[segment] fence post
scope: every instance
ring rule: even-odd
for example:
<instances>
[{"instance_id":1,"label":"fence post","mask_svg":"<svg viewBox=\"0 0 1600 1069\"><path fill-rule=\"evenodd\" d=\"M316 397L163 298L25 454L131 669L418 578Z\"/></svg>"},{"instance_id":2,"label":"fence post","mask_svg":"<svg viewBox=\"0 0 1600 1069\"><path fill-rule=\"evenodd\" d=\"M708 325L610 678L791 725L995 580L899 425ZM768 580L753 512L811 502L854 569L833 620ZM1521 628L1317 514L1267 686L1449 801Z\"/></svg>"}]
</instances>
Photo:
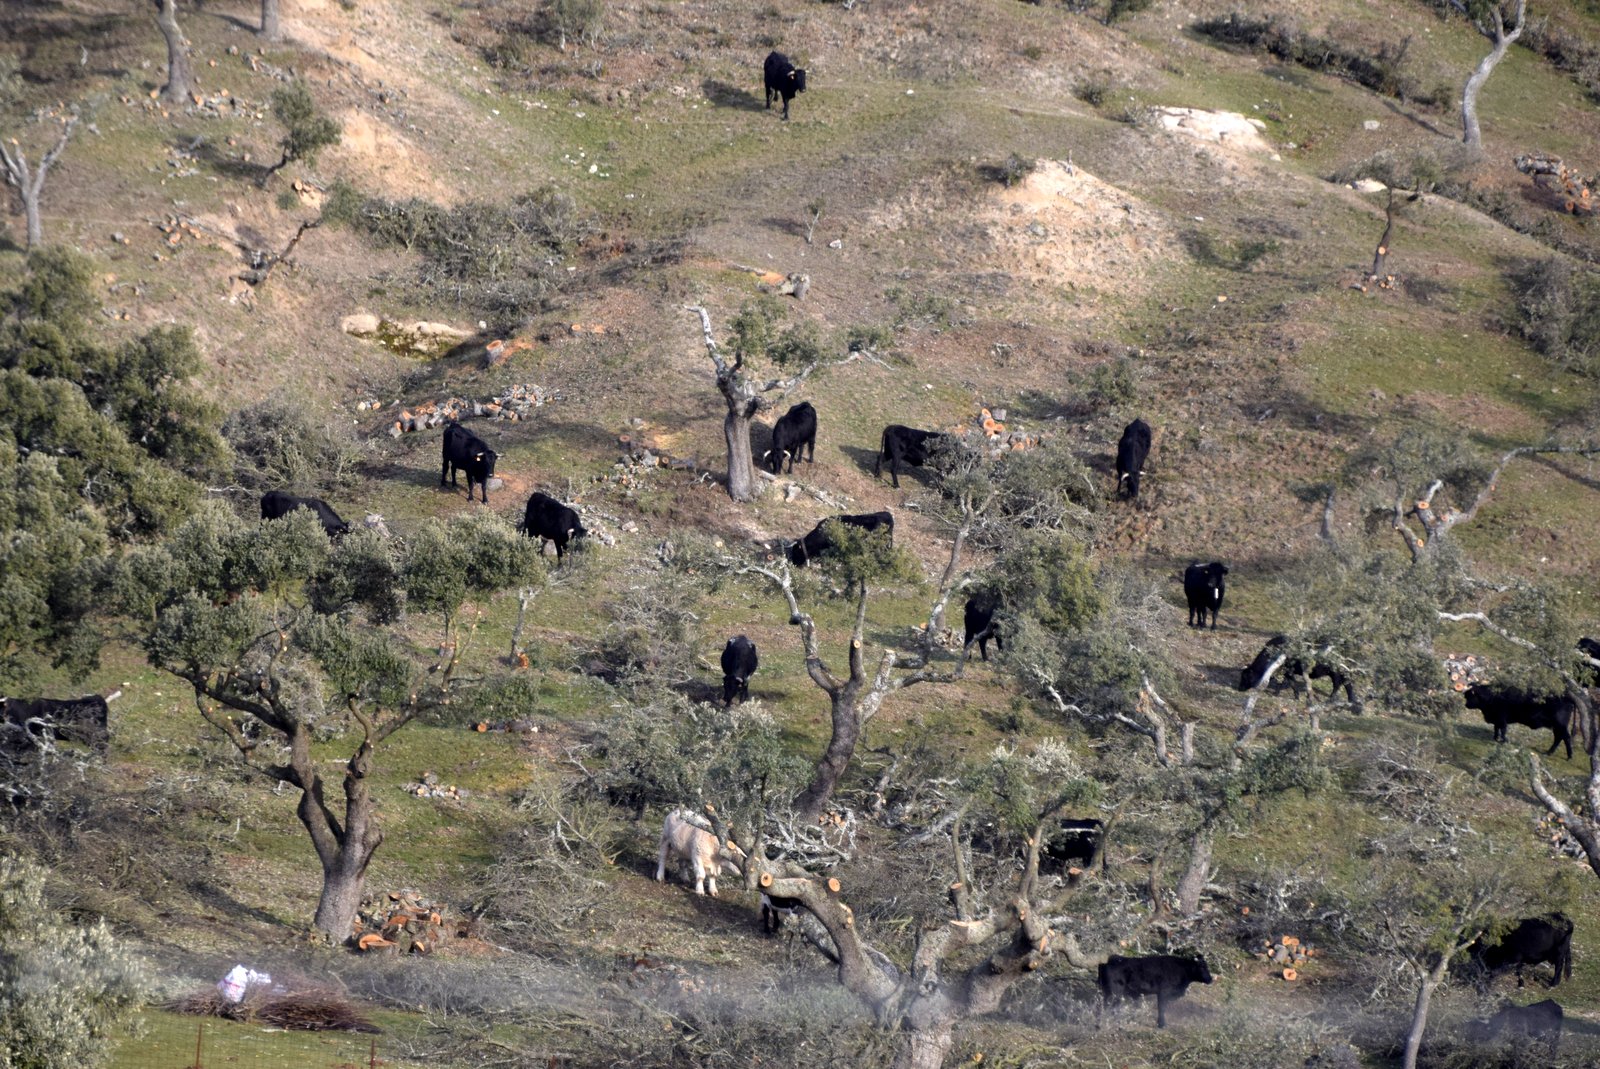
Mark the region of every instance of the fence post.
<instances>
[{"instance_id":1,"label":"fence post","mask_svg":"<svg viewBox=\"0 0 1600 1069\"><path fill-rule=\"evenodd\" d=\"M200 1017L197 1023L197 1031L195 1060L192 1069L203 1069L201 1057L201 1048L205 1023L204 1017Z\"/></svg>"}]
</instances>

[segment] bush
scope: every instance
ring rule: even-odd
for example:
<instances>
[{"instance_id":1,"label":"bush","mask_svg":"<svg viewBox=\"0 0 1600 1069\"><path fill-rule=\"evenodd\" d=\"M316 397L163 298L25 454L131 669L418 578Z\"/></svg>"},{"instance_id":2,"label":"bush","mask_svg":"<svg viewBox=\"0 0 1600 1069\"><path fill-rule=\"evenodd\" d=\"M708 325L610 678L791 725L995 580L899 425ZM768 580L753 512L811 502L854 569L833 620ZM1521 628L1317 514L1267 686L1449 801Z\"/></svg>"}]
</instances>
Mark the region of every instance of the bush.
<instances>
[{"instance_id":1,"label":"bush","mask_svg":"<svg viewBox=\"0 0 1600 1069\"><path fill-rule=\"evenodd\" d=\"M1386 41L1379 45L1376 55L1359 51L1343 41L1320 37L1304 32L1293 16L1271 15L1257 20L1235 13L1199 21L1191 27L1198 33L1218 41L1268 53L1285 62L1346 77L1376 92L1403 100L1416 99L1423 103L1434 103L1419 96L1415 79L1404 72L1411 38L1402 39L1397 45ZM1113 9L1120 3L1140 0L1112 0Z\"/></svg>"},{"instance_id":2,"label":"bush","mask_svg":"<svg viewBox=\"0 0 1600 1069\"><path fill-rule=\"evenodd\" d=\"M1522 261L1511 268L1508 279L1516 304L1516 328L1540 353L1562 368L1585 375L1593 375L1600 367L1600 272L1575 266L1565 258L1554 257L1546 259Z\"/></svg>"},{"instance_id":3,"label":"bush","mask_svg":"<svg viewBox=\"0 0 1600 1069\"><path fill-rule=\"evenodd\" d=\"M280 489L296 493L323 496L349 487L354 481L361 448L346 420L317 414L312 404L280 395L238 409L223 423L222 434L234 450L235 480L254 490Z\"/></svg>"},{"instance_id":4,"label":"bush","mask_svg":"<svg viewBox=\"0 0 1600 1069\"><path fill-rule=\"evenodd\" d=\"M980 172L991 181L996 181L1010 189L1036 170L1037 161L1012 152L1005 160L998 164L985 164L980 167Z\"/></svg>"},{"instance_id":5,"label":"bush","mask_svg":"<svg viewBox=\"0 0 1600 1069\"><path fill-rule=\"evenodd\" d=\"M606 12L604 0L549 0L547 12L550 23L558 38L559 47L566 49L566 39L570 37L591 48L596 44L604 22Z\"/></svg>"},{"instance_id":6,"label":"bush","mask_svg":"<svg viewBox=\"0 0 1600 1069\"><path fill-rule=\"evenodd\" d=\"M129 1025L146 984L140 965L101 920L87 927L76 927L48 906L44 897L45 871L19 858L0 858L0 1010L0 1065L22 1069L75 1069L105 1063L119 1034Z\"/></svg>"},{"instance_id":7,"label":"bush","mask_svg":"<svg viewBox=\"0 0 1600 1069\"><path fill-rule=\"evenodd\" d=\"M1110 26L1126 16L1141 12L1152 6L1154 0L1109 0L1105 18L1105 25Z\"/></svg>"},{"instance_id":8,"label":"bush","mask_svg":"<svg viewBox=\"0 0 1600 1069\"><path fill-rule=\"evenodd\" d=\"M321 149L337 143L343 131L339 123L319 112L305 82L298 81L274 90L271 96L271 105L274 116L286 129L280 144L282 156L278 169L293 161L301 161L313 168Z\"/></svg>"}]
</instances>

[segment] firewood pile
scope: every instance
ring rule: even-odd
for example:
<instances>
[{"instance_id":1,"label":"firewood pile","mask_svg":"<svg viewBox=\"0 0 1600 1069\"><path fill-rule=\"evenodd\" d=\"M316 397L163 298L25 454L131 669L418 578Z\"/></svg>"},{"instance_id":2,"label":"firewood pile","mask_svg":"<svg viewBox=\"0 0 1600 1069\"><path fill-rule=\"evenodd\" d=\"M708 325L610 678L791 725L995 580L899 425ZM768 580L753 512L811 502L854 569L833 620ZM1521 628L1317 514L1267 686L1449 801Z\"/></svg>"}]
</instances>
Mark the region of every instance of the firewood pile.
<instances>
[{"instance_id":1,"label":"firewood pile","mask_svg":"<svg viewBox=\"0 0 1600 1069\"><path fill-rule=\"evenodd\" d=\"M431 953L447 942L470 935L471 922L448 918L445 904L423 898L417 891L405 890L384 894L364 902L354 923L351 942L359 951L398 954L412 953L417 954Z\"/></svg>"},{"instance_id":2,"label":"firewood pile","mask_svg":"<svg viewBox=\"0 0 1600 1069\"><path fill-rule=\"evenodd\" d=\"M997 458L1004 452L1025 450L1039 446L1047 437L1045 433L1008 429L1005 424L1007 410L981 407L977 417L971 424L963 423L956 426L952 431L987 450L991 457Z\"/></svg>"},{"instance_id":3,"label":"firewood pile","mask_svg":"<svg viewBox=\"0 0 1600 1069\"><path fill-rule=\"evenodd\" d=\"M402 408L389 429L390 437L399 437L404 434L433 428L469 417L485 417L496 420L518 422L530 418L533 410L558 399L557 395L536 384L512 384L488 401L473 401L459 397ZM377 410L383 406L377 401L358 401L357 411Z\"/></svg>"},{"instance_id":4,"label":"firewood pile","mask_svg":"<svg viewBox=\"0 0 1600 1069\"><path fill-rule=\"evenodd\" d=\"M1595 199L1591 190L1600 176L1587 177L1566 166L1561 157L1545 153L1533 153L1517 156L1513 161L1518 171L1530 176L1537 186L1541 177L1552 177L1565 195L1564 210L1574 215L1592 213L1595 209Z\"/></svg>"},{"instance_id":5,"label":"firewood pile","mask_svg":"<svg viewBox=\"0 0 1600 1069\"><path fill-rule=\"evenodd\" d=\"M1546 811L1539 818L1537 828L1540 835L1548 845L1552 859L1562 857L1585 861L1586 853L1582 845L1572 836L1563 819Z\"/></svg>"},{"instance_id":6,"label":"firewood pile","mask_svg":"<svg viewBox=\"0 0 1600 1069\"><path fill-rule=\"evenodd\" d=\"M420 798L439 798L459 800L469 797L469 792L453 784L448 785L440 783L437 776L431 772L424 772L417 782L405 785L403 788L407 793Z\"/></svg>"},{"instance_id":7,"label":"firewood pile","mask_svg":"<svg viewBox=\"0 0 1600 1069\"><path fill-rule=\"evenodd\" d=\"M1264 941L1262 948L1255 953L1258 960L1270 962L1274 966L1274 970L1286 980L1292 981L1298 978L1298 970L1308 961L1317 956L1318 951L1314 945L1302 942L1298 937L1286 934L1279 937L1276 942Z\"/></svg>"},{"instance_id":8,"label":"firewood pile","mask_svg":"<svg viewBox=\"0 0 1600 1069\"><path fill-rule=\"evenodd\" d=\"M1487 674L1487 668L1476 655L1466 655L1446 654L1443 660L1443 664L1454 690L1458 692L1465 691L1469 686L1483 682Z\"/></svg>"},{"instance_id":9,"label":"firewood pile","mask_svg":"<svg viewBox=\"0 0 1600 1069\"><path fill-rule=\"evenodd\" d=\"M317 1031L345 1031L377 1033L382 1031L344 997L336 992L316 989L284 993L272 992L250 993L241 1001L233 1003L213 988L167 1002L164 1008L171 1012L196 1016L215 1016L237 1021L259 1022L290 1030Z\"/></svg>"},{"instance_id":10,"label":"firewood pile","mask_svg":"<svg viewBox=\"0 0 1600 1069\"><path fill-rule=\"evenodd\" d=\"M493 732L498 733L530 734L539 732L539 726L531 720L524 718L507 720L485 720L476 722L471 725L471 730L481 733Z\"/></svg>"}]
</instances>

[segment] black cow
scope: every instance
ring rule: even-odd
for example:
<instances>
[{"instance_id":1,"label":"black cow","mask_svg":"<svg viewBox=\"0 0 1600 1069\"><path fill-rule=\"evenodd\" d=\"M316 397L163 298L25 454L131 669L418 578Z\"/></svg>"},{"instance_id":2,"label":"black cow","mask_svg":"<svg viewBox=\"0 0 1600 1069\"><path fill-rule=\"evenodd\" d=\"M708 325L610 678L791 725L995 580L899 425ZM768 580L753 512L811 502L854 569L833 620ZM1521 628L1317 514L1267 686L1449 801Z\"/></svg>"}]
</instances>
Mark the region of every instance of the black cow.
<instances>
[{"instance_id":1,"label":"black cow","mask_svg":"<svg viewBox=\"0 0 1600 1069\"><path fill-rule=\"evenodd\" d=\"M777 475L787 459L789 473L793 473L794 460L800 459L802 450L809 447L808 462L814 462L814 452L817 427L816 411L809 402L803 402L792 407L773 425L771 449L765 454L768 470Z\"/></svg>"},{"instance_id":2,"label":"black cow","mask_svg":"<svg viewBox=\"0 0 1600 1069\"><path fill-rule=\"evenodd\" d=\"M1580 637L1576 644L1577 651L1588 658L1600 659L1600 641L1590 637ZM1587 686L1593 686L1600 685L1600 669L1586 662L1580 663L1577 675Z\"/></svg>"},{"instance_id":3,"label":"black cow","mask_svg":"<svg viewBox=\"0 0 1600 1069\"><path fill-rule=\"evenodd\" d=\"M282 518L297 508L309 509L315 513L329 537L342 536L350 527L323 499L312 497L301 497L283 491L273 490L261 496L260 503L260 513L263 520Z\"/></svg>"},{"instance_id":4,"label":"black cow","mask_svg":"<svg viewBox=\"0 0 1600 1069\"><path fill-rule=\"evenodd\" d=\"M797 915L802 906L801 899L772 895L764 891L760 893L760 916L764 934L776 934L781 925L781 914Z\"/></svg>"},{"instance_id":5,"label":"black cow","mask_svg":"<svg viewBox=\"0 0 1600 1069\"><path fill-rule=\"evenodd\" d=\"M994 617L1000 606L997 597L991 593L980 593L968 599L964 608L964 630L963 661L967 657L971 645L975 642L979 644L982 660L987 661L987 642L993 638L999 650L1003 650L1003 642L999 631L994 622Z\"/></svg>"},{"instance_id":6,"label":"black cow","mask_svg":"<svg viewBox=\"0 0 1600 1069\"><path fill-rule=\"evenodd\" d=\"M569 542L584 537L587 533L574 509L541 492L534 492L529 498L522 523L518 529L531 537L539 538L541 553L547 540L555 543L559 563L567 549Z\"/></svg>"},{"instance_id":7,"label":"black cow","mask_svg":"<svg viewBox=\"0 0 1600 1069\"><path fill-rule=\"evenodd\" d=\"M1184 997L1187 988L1192 982L1213 983L1213 977L1204 959L1170 955L1154 955L1142 957L1128 957L1113 955L1098 968L1098 984L1103 1001L1107 1004L1126 998L1138 998L1153 994L1157 996L1158 1028L1166 1027L1165 1011L1168 1002Z\"/></svg>"},{"instance_id":8,"label":"black cow","mask_svg":"<svg viewBox=\"0 0 1600 1069\"><path fill-rule=\"evenodd\" d=\"M1553 912L1540 917L1524 918L1494 946L1488 948L1478 939L1469 950L1472 958L1489 977L1508 968L1515 967L1519 989L1524 985L1523 968L1545 963L1552 964L1554 974L1549 986L1558 986L1563 977L1571 979L1571 940L1574 922L1563 913Z\"/></svg>"},{"instance_id":9,"label":"black cow","mask_svg":"<svg viewBox=\"0 0 1600 1069\"><path fill-rule=\"evenodd\" d=\"M1354 678L1336 663L1314 657L1308 673L1303 658L1291 655L1285 661L1271 685L1278 687L1281 679L1287 679L1298 696L1303 678L1307 689L1307 697L1311 696L1310 682L1319 679L1329 679L1332 685L1330 697L1335 697L1342 688L1352 708L1359 713L1363 705L1354 693ZM1283 651L1288 642L1287 636L1279 635L1268 641L1249 666L1242 670L1238 690L1247 692L1259 685L1271 664Z\"/></svg>"},{"instance_id":10,"label":"black cow","mask_svg":"<svg viewBox=\"0 0 1600 1069\"><path fill-rule=\"evenodd\" d=\"M941 432L916 429L898 425L888 425L883 429L879 454L874 460L874 478L881 478L882 462L888 459L893 487L898 488L898 471L902 463L912 466L923 466L936 453L953 445L955 441L954 436Z\"/></svg>"},{"instance_id":11,"label":"black cow","mask_svg":"<svg viewBox=\"0 0 1600 1069\"><path fill-rule=\"evenodd\" d=\"M1152 429L1142 419L1136 418L1125 427L1119 440L1115 461L1117 480L1117 495L1137 499L1143 467L1152 443Z\"/></svg>"},{"instance_id":12,"label":"black cow","mask_svg":"<svg viewBox=\"0 0 1600 1069\"><path fill-rule=\"evenodd\" d=\"M723 688L725 706L730 706L736 697L741 701L749 701L748 680L758 668L757 649L753 642L742 634L728 640L721 655L721 667L724 675Z\"/></svg>"},{"instance_id":13,"label":"black cow","mask_svg":"<svg viewBox=\"0 0 1600 1069\"><path fill-rule=\"evenodd\" d=\"M1530 1039L1543 1038L1547 1041L1552 1056L1559 1043L1564 1017L1563 1007L1552 998L1524 1006L1519 1006L1508 1002L1487 1020L1473 1022L1469 1029L1469 1038L1478 1043L1492 1042L1505 1033L1524 1036Z\"/></svg>"},{"instance_id":14,"label":"black cow","mask_svg":"<svg viewBox=\"0 0 1600 1069\"><path fill-rule=\"evenodd\" d=\"M474 482L481 486L482 500L487 504L487 481L493 474L498 455L480 439L453 420L444 428L442 453L443 459L440 484L444 486L447 473L451 487L457 486L456 476L457 468L468 475L468 497L471 501Z\"/></svg>"},{"instance_id":15,"label":"black cow","mask_svg":"<svg viewBox=\"0 0 1600 1069\"><path fill-rule=\"evenodd\" d=\"M788 557L791 563L798 567L804 567L813 559L833 548L834 543L825 530L826 524L834 522L850 525L869 531L886 530L892 546L894 522L892 514L886 510L870 514L840 515L820 522L804 537L791 545L788 551Z\"/></svg>"},{"instance_id":16,"label":"black cow","mask_svg":"<svg viewBox=\"0 0 1600 1069\"><path fill-rule=\"evenodd\" d=\"M1041 848L1041 863L1045 857L1059 863L1064 871L1074 863L1085 868L1090 867L1102 847L1104 828L1102 820L1091 818L1062 818L1059 823L1059 829L1047 837Z\"/></svg>"},{"instance_id":17,"label":"black cow","mask_svg":"<svg viewBox=\"0 0 1600 1069\"><path fill-rule=\"evenodd\" d=\"M1507 726L1512 723L1553 731L1553 740L1547 756L1564 742L1568 760L1573 756L1570 726L1577 703L1568 695L1534 696L1516 687L1486 684L1474 684L1465 691L1464 698L1467 708L1481 710L1484 721L1493 726L1493 738L1500 743L1507 741Z\"/></svg>"},{"instance_id":18,"label":"black cow","mask_svg":"<svg viewBox=\"0 0 1600 1069\"><path fill-rule=\"evenodd\" d=\"M784 54L773 50L764 60L764 79L766 106L769 111L775 96L781 97L783 105L782 120L788 121L790 100L806 89L806 69L796 68Z\"/></svg>"},{"instance_id":19,"label":"black cow","mask_svg":"<svg viewBox=\"0 0 1600 1069\"><path fill-rule=\"evenodd\" d=\"M1211 628L1215 631L1218 612L1225 596L1225 576L1230 570L1221 563L1213 562L1209 564L1192 563L1187 568L1182 579L1189 612L1188 626L1196 626L1196 617L1198 613L1198 626L1204 629L1208 610L1211 618Z\"/></svg>"},{"instance_id":20,"label":"black cow","mask_svg":"<svg viewBox=\"0 0 1600 1069\"><path fill-rule=\"evenodd\" d=\"M0 698L0 721L6 729L0 739L16 750L23 741L33 746L46 737L81 743L103 752L109 745L108 708L107 700L97 694L73 699L34 699Z\"/></svg>"}]
</instances>

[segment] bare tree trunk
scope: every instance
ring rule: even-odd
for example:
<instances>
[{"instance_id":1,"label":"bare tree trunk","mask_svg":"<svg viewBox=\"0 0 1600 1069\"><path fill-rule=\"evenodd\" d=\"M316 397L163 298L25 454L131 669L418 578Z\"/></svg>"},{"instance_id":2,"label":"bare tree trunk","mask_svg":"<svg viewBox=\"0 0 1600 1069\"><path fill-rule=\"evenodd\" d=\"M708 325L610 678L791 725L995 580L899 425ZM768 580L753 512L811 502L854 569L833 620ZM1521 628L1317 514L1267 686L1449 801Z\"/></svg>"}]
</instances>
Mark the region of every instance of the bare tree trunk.
<instances>
[{"instance_id":1,"label":"bare tree trunk","mask_svg":"<svg viewBox=\"0 0 1600 1069\"><path fill-rule=\"evenodd\" d=\"M33 249L42 245L42 219L40 209L41 194L49 170L66 146L78 122L78 114L72 111L66 119L56 144L42 156L36 169L31 168L18 143L0 140L0 163L4 166L6 183L16 189L23 206L28 248Z\"/></svg>"},{"instance_id":2,"label":"bare tree trunk","mask_svg":"<svg viewBox=\"0 0 1600 1069\"><path fill-rule=\"evenodd\" d=\"M724 423L724 431L727 448L727 487L730 498L737 503L755 500L758 491L750 438L750 427L752 419L759 410L759 398L747 394L737 376L724 377L719 374L719 387L726 401L728 410Z\"/></svg>"},{"instance_id":3,"label":"bare tree trunk","mask_svg":"<svg viewBox=\"0 0 1600 1069\"><path fill-rule=\"evenodd\" d=\"M859 686L852 680L830 696L831 712L831 736L827 748L815 767L812 781L795 800L795 810L804 819L815 819L821 815L849 764L860 739L863 723L857 704Z\"/></svg>"},{"instance_id":4,"label":"bare tree trunk","mask_svg":"<svg viewBox=\"0 0 1600 1069\"><path fill-rule=\"evenodd\" d=\"M1444 958L1433 969L1420 976L1413 1016L1407 1038L1401 1069L1415 1069L1427 1021L1432 994L1442 981L1448 968L1448 959Z\"/></svg>"},{"instance_id":5,"label":"bare tree trunk","mask_svg":"<svg viewBox=\"0 0 1600 1069\"><path fill-rule=\"evenodd\" d=\"M1178 906L1180 914L1186 918L1198 913L1200 898L1207 880L1212 852L1212 830L1208 827L1203 827L1193 835L1191 857L1187 868L1177 886Z\"/></svg>"},{"instance_id":6,"label":"bare tree trunk","mask_svg":"<svg viewBox=\"0 0 1600 1069\"><path fill-rule=\"evenodd\" d=\"M1395 190L1390 186L1386 208L1386 226L1380 238L1375 252L1373 264L1369 277L1372 282L1378 282L1384 279L1386 259L1389 251L1395 216L1394 204Z\"/></svg>"},{"instance_id":7,"label":"bare tree trunk","mask_svg":"<svg viewBox=\"0 0 1600 1069\"><path fill-rule=\"evenodd\" d=\"M1504 15L1499 0L1495 1L1484 17L1476 20L1477 29L1492 42L1491 51L1482 59L1469 77L1464 87L1462 103L1463 141L1470 148L1478 151L1482 149L1481 130L1477 112L1477 99L1482 88L1511 45L1520 37L1525 25L1526 0L1515 0L1510 31L1506 28Z\"/></svg>"},{"instance_id":8,"label":"bare tree trunk","mask_svg":"<svg viewBox=\"0 0 1600 1069\"><path fill-rule=\"evenodd\" d=\"M280 16L280 0L261 0L261 26L259 34L265 41L274 42L281 40Z\"/></svg>"},{"instance_id":9,"label":"bare tree trunk","mask_svg":"<svg viewBox=\"0 0 1600 1069\"><path fill-rule=\"evenodd\" d=\"M192 91L193 78L188 43L178 25L176 16L177 0L156 0L158 11L158 25L166 42L168 57L168 81L161 91L162 98L171 104L187 103Z\"/></svg>"}]
</instances>

